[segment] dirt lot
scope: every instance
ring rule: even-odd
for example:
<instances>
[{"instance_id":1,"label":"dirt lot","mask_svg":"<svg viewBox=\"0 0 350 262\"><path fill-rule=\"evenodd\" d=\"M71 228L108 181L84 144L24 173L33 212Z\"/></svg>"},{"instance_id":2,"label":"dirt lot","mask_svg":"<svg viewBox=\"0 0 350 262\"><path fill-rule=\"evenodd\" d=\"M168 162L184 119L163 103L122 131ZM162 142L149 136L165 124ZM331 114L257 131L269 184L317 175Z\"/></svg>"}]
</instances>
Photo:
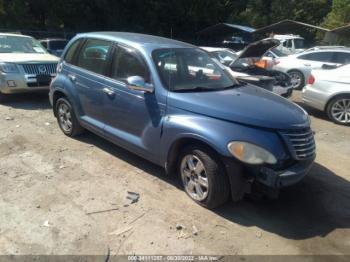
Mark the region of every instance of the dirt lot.
<instances>
[{"instance_id":1,"label":"dirt lot","mask_svg":"<svg viewBox=\"0 0 350 262\"><path fill-rule=\"evenodd\" d=\"M312 119L318 146L316 163L309 176L301 183L283 191L278 200L260 201L245 200L236 204L230 203L215 212L204 209L192 202L181 189L176 179L168 178L161 169L90 133L75 140L64 136L59 129L53 116L46 95L33 94L12 97L0 108L0 254L106 254L109 247L112 254L300 254L350 254L350 128L335 125L326 119L322 113L308 109ZM139 202L132 204L126 198L128 190L140 193ZM109 212L92 214L88 213L110 209L118 209ZM181 231L176 229L177 223L186 227ZM198 229L198 235L193 235L193 225ZM299 101L300 93L296 93L293 99Z\"/></svg>"}]
</instances>

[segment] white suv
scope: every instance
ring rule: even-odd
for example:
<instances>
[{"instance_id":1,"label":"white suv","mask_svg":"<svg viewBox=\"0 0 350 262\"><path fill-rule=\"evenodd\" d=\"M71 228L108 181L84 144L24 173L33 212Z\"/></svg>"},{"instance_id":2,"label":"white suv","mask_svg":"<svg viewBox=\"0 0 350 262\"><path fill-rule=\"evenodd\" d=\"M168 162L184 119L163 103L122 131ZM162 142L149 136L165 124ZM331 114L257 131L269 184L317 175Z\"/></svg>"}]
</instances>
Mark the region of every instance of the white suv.
<instances>
[{"instance_id":1,"label":"white suv","mask_svg":"<svg viewBox=\"0 0 350 262\"><path fill-rule=\"evenodd\" d=\"M52 78L56 75L56 69L58 61L58 58L49 54L39 42L30 36L25 36L21 35L0 33L0 95L3 99L3 94L26 92L30 92L42 90L49 90L49 86Z\"/></svg>"},{"instance_id":2,"label":"white suv","mask_svg":"<svg viewBox=\"0 0 350 262\"><path fill-rule=\"evenodd\" d=\"M292 55L286 57L282 57L277 59L273 69L287 73L291 76L292 80L293 88L300 89L304 87L308 78L310 74L312 69L320 69L326 66L332 67L336 67L342 65L350 63L350 48L342 47L330 48L332 47L322 48L314 48L298 54Z\"/></svg>"}]
</instances>

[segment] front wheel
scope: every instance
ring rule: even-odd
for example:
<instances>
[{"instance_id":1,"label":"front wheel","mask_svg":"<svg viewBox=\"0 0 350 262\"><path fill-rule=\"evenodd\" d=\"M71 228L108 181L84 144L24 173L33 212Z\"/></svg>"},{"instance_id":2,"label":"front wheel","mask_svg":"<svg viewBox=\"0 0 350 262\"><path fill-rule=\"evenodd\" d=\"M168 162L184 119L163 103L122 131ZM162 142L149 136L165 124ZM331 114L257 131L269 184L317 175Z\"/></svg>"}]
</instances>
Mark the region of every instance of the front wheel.
<instances>
[{"instance_id":1,"label":"front wheel","mask_svg":"<svg viewBox=\"0 0 350 262\"><path fill-rule=\"evenodd\" d=\"M229 181L223 166L216 156L214 152L202 146L191 146L183 150L180 156L179 166L179 170L185 191L189 197L197 203L207 208L213 209L223 204L228 200L230 192Z\"/></svg>"},{"instance_id":2,"label":"front wheel","mask_svg":"<svg viewBox=\"0 0 350 262\"><path fill-rule=\"evenodd\" d=\"M55 105L56 114L58 123L60 128L65 135L72 137L76 136L82 133L84 130L79 123L76 117L72 106L69 101L65 98L62 98L58 99Z\"/></svg>"},{"instance_id":3,"label":"front wheel","mask_svg":"<svg viewBox=\"0 0 350 262\"><path fill-rule=\"evenodd\" d=\"M327 108L327 112L328 116L334 123L344 125L350 125L350 95L343 95L332 99Z\"/></svg>"}]
</instances>

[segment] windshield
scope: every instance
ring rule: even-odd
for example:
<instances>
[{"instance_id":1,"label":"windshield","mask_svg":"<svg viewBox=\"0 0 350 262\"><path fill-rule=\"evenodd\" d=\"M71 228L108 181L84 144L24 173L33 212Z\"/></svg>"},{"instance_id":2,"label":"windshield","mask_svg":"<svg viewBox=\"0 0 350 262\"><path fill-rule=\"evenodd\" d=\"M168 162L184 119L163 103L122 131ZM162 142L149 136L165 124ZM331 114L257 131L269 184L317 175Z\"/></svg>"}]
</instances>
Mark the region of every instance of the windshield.
<instances>
[{"instance_id":1,"label":"windshield","mask_svg":"<svg viewBox=\"0 0 350 262\"><path fill-rule=\"evenodd\" d=\"M283 57L288 56L288 55L284 53L280 50L278 48L274 48L270 50L272 51L270 52L272 52L278 57Z\"/></svg>"},{"instance_id":2,"label":"windshield","mask_svg":"<svg viewBox=\"0 0 350 262\"><path fill-rule=\"evenodd\" d=\"M161 49L153 51L153 59L164 85L171 91L192 90L192 91L199 90L203 91L208 90L216 90L228 88L238 83L228 75L216 62L211 59L207 53L199 49L191 48L177 48L175 49Z\"/></svg>"},{"instance_id":3,"label":"windshield","mask_svg":"<svg viewBox=\"0 0 350 262\"><path fill-rule=\"evenodd\" d=\"M43 47L38 41L33 38L29 37L13 36L0 36L0 53L46 53L45 49Z\"/></svg>"},{"instance_id":4,"label":"windshield","mask_svg":"<svg viewBox=\"0 0 350 262\"><path fill-rule=\"evenodd\" d=\"M53 50L63 50L67 44L69 42L65 40L52 40L50 41L49 42L49 48Z\"/></svg>"},{"instance_id":5,"label":"windshield","mask_svg":"<svg viewBox=\"0 0 350 262\"><path fill-rule=\"evenodd\" d=\"M304 49L304 39L294 39L295 49Z\"/></svg>"},{"instance_id":6,"label":"windshield","mask_svg":"<svg viewBox=\"0 0 350 262\"><path fill-rule=\"evenodd\" d=\"M229 66L232 62L236 60L238 56L235 54L227 50L219 50L221 51L215 51L210 53L211 57L215 58L221 63L227 66Z\"/></svg>"}]
</instances>

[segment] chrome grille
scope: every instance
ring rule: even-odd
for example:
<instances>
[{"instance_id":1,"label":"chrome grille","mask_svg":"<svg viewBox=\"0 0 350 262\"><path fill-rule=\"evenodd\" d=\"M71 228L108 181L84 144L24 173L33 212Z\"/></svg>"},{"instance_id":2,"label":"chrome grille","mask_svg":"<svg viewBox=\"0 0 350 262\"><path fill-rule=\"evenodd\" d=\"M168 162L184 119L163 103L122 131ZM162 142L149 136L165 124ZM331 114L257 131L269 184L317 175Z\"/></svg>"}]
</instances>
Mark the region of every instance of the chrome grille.
<instances>
[{"instance_id":1,"label":"chrome grille","mask_svg":"<svg viewBox=\"0 0 350 262\"><path fill-rule=\"evenodd\" d=\"M21 65L25 73L25 74L34 75L49 75L56 74L56 69L57 65L56 63L52 63L50 64L23 64Z\"/></svg>"},{"instance_id":2,"label":"chrome grille","mask_svg":"<svg viewBox=\"0 0 350 262\"><path fill-rule=\"evenodd\" d=\"M308 129L291 130L283 131L280 132L286 143L294 159L299 160L305 160L311 158L315 155L316 151L316 147L313 132L310 128L306 128Z\"/></svg>"}]
</instances>

